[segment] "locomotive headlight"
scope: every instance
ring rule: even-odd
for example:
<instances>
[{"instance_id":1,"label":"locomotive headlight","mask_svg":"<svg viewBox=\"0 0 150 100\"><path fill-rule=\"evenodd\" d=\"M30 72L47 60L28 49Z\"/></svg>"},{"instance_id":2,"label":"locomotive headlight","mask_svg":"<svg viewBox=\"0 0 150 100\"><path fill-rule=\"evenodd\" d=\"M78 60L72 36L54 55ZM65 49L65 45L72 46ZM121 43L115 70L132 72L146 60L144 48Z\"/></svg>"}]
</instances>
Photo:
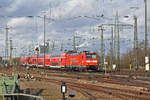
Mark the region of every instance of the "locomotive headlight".
<instances>
[{"instance_id":1,"label":"locomotive headlight","mask_svg":"<svg viewBox=\"0 0 150 100\"><path fill-rule=\"evenodd\" d=\"M95 60L91 61L93 60L88 60L86 61L87 63L92 62L96 63L98 61Z\"/></svg>"},{"instance_id":2,"label":"locomotive headlight","mask_svg":"<svg viewBox=\"0 0 150 100\"><path fill-rule=\"evenodd\" d=\"M96 61L92 61L96 63L98 61L94 60Z\"/></svg>"},{"instance_id":3,"label":"locomotive headlight","mask_svg":"<svg viewBox=\"0 0 150 100\"><path fill-rule=\"evenodd\" d=\"M86 62L88 63L92 61L88 60Z\"/></svg>"}]
</instances>

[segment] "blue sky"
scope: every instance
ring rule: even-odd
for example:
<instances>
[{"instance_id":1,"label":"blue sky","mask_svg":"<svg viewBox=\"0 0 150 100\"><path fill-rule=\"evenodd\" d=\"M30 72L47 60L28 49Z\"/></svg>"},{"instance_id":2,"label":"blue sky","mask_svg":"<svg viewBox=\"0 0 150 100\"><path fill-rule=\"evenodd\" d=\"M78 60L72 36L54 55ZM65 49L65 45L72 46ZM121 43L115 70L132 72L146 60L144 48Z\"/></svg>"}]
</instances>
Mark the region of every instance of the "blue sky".
<instances>
[{"instance_id":1,"label":"blue sky","mask_svg":"<svg viewBox=\"0 0 150 100\"><path fill-rule=\"evenodd\" d=\"M59 50L61 42L63 42L65 48L72 49L72 42L71 40L74 35L78 36L77 41L78 46L82 50L89 49L87 50L98 51L100 50L100 34L97 30L97 26L100 24L107 24L114 23L114 20L107 20L109 19L113 19L117 10L119 14L119 21L126 24L133 24L133 17L135 14L138 18L138 35L141 42L144 38L144 0L0 0L0 19L1 23L0 27L4 27L0 31L0 44L3 48L0 48L0 55L4 51L5 45L5 31L4 26L5 28L7 24L10 28L9 33L9 38L13 40L13 46L17 48L18 56L23 52L22 48L26 50L30 47L29 46L34 48L37 44L41 44L43 40L43 19L36 16L42 16L46 15L47 18L46 23L46 39L51 41L49 42L56 41L56 49ZM129 29L122 29L120 33L121 41L121 51L122 53L127 51L127 48L131 48L133 43L133 29L131 28ZM109 40L111 35L110 32L110 27L106 27L104 34L106 48L106 51L109 51ZM104 17L98 20L92 19L98 17L96 16L100 16L104 14ZM149 6L150 4L149 0L148 1L148 12L150 10ZM78 16L87 16L92 18L88 18L80 17ZM149 18L148 25L149 25L150 20L149 16L150 14L148 13L148 20ZM25 16L34 16L36 17L30 18ZM123 17L127 15L131 17L125 18ZM56 21L49 20L49 18L53 19ZM150 35L148 37L150 40Z\"/></svg>"}]
</instances>

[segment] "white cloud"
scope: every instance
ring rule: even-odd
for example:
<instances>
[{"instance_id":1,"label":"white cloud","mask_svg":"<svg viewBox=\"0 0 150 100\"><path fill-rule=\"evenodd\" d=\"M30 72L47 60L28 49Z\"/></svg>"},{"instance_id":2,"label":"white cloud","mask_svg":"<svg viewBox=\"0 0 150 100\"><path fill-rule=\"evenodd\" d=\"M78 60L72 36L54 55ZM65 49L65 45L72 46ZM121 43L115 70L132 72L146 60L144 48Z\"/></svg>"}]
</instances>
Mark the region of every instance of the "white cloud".
<instances>
[{"instance_id":1,"label":"white cloud","mask_svg":"<svg viewBox=\"0 0 150 100\"><path fill-rule=\"evenodd\" d=\"M94 9L91 4L95 1L92 0L70 0L65 2L60 4L61 5L55 8L54 9L53 16L56 18L60 18L67 17L76 16L80 14L85 14L90 13L88 12Z\"/></svg>"},{"instance_id":2,"label":"white cloud","mask_svg":"<svg viewBox=\"0 0 150 100\"><path fill-rule=\"evenodd\" d=\"M8 25L15 27L21 26L28 25L30 21L26 18L22 17L23 18L15 18L11 19L8 23Z\"/></svg>"}]
</instances>

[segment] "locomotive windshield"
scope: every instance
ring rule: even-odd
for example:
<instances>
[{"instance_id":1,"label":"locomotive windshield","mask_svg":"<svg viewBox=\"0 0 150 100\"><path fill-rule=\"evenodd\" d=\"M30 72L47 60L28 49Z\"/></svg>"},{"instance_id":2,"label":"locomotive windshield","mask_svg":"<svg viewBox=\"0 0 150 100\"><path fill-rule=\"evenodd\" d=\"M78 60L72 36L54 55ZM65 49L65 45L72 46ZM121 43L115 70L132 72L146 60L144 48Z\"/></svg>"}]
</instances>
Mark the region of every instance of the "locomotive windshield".
<instances>
[{"instance_id":1,"label":"locomotive windshield","mask_svg":"<svg viewBox=\"0 0 150 100\"><path fill-rule=\"evenodd\" d=\"M96 59L96 54L86 54L86 58L89 59Z\"/></svg>"}]
</instances>

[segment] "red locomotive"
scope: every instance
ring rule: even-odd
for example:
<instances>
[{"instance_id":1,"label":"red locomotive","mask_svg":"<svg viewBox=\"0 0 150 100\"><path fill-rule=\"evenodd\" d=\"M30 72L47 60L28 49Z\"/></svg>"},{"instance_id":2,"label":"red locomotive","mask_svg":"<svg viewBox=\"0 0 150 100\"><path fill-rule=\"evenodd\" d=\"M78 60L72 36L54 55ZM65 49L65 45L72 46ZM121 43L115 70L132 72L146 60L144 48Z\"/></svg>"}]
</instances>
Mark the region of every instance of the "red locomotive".
<instances>
[{"instance_id":1,"label":"red locomotive","mask_svg":"<svg viewBox=\"0 0 150 100\"><path fill-rule=\"evenodd\" d=\"M98 68L98 58L97 53L93 52L90 52L84 51L80 53L72 52L68 52L56 55L50 55L52 54L48 55L46 53L45 58L45 67L56 68L62 68L76 70L89 70L87 69L97 70ZM43 67L44 63L44 56L37 56L27 57L28 56L21 58L21 64L23 65L36 66L40 67L39 66Z\"/></svg>"}]
</instances>

